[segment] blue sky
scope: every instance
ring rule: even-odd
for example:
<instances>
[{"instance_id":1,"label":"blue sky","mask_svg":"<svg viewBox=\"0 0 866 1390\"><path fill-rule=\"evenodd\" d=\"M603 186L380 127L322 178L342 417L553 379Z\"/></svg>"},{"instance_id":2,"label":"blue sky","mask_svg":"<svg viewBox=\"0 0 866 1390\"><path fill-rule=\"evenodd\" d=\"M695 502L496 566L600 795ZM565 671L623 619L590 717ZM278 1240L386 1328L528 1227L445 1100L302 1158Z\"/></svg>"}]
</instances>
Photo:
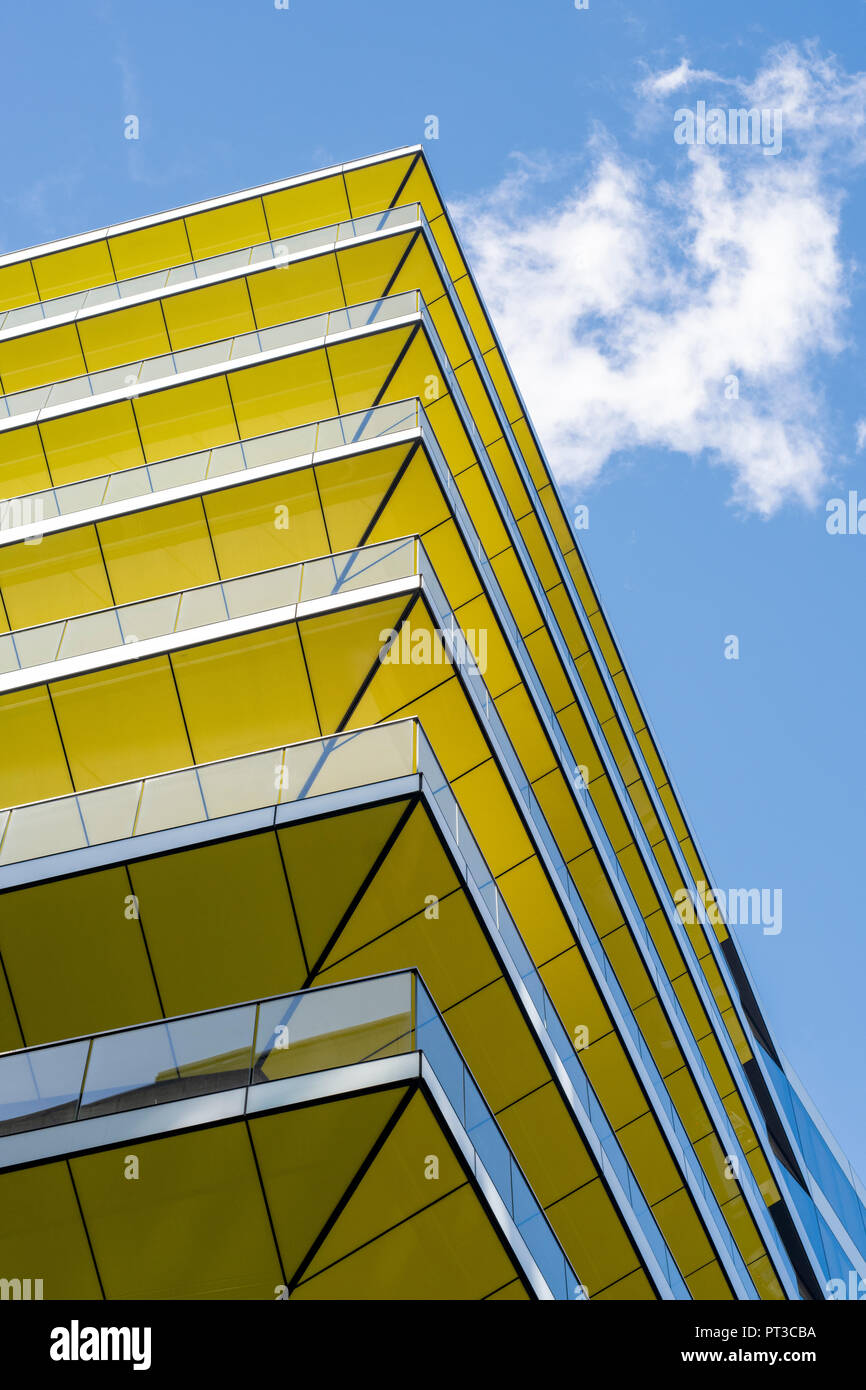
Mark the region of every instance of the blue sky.
<instances>
[{"instance_id":1,"label":"blue sky","mask_svg":"<svg viewBox=\"0 0 866 1390\"><path fill-rule=\"evenodd\" d=\"M675 0L595 0L582 12L569 0L440 0L434 7L377 0L294 0L282 11L269 0L80 4L6 8L2 22L4 166L0 195L0 250L10 250L423 139L427 115L440 119L428 152L445 195L456 204L467 245L570 505L589 505L584 549L718 886L783 889L783 931L772 937L749 925L738 934L776 1035L859 1172L866 1174L864 995L866 948L858 895L864 840L864 535L827 535L826 500L866 488L857 424L863 419L865 105L864 0L818 7L795 0L730 0L722 7ZM783 110L783 150L676 145L674 112L700 101ZM139 116L140 140L124 140L124 118ZM724 641L739 637L739 661L724 660Z\"/></svg>"}]
</instances>

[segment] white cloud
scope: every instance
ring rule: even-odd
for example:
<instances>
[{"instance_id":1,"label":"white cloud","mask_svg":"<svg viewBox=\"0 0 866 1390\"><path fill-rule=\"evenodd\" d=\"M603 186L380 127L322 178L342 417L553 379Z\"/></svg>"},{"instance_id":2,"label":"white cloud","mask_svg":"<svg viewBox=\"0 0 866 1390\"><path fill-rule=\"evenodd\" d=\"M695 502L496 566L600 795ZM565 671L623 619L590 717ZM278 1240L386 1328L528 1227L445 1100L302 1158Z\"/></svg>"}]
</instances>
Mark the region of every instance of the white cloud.
<instances>
[{"instance_id":1,"label":"white cloud","mask_svg":"<svg viewBox=\"0 0 866 1390\"><path fill-rule=\"evenodd\" d=\"M807 140L801 148L786 141L783 159L767 160L758 151L695 147L676 150L681 163L672 181L660 184L657 171L627 159L614 147L593 146L585 178L557 205L543 208L543 185L551 170L521 157L514 172L495 190L456 209L459 224L484 293L558 477L583 484L596 478L613 455L646 446L705 456L733 471L735 500L766 516L790 498L814 505L829 472L829 447L816 376L822 359L844 347L845 271L838 248L840 197L827 169L835 131L847 141L848 161L858 158L865 78L847 76L810 50L777 49L746 91L751 101L772 102ZM668 92L701 74L684 62L658 79Z\"/></svg>"},{"instance_id":2,"label":"white cloud","mask_svg":"<svg viewBox=\"0 0 866 1390\"><path fill-rule=\"evenodd\" d=\"M639 84L637 90L641 95L653 98L662 98L697 81L713 82L717 84L725 84L730 81L709 70L692 68L688 59L684 57L676 67L656 74L651 74Z\"/></svg>"},{"instance_id":3,"label":"white cloud","mask_svg":"<svg viewBox=\"0 0 866 1390\"><path fill-rule=\"evenodd\" d=\"M857 421L855 426L857 441L857 452L861 452L866 446L866 418L862 418Z\"/></svg>"}]
</instances>

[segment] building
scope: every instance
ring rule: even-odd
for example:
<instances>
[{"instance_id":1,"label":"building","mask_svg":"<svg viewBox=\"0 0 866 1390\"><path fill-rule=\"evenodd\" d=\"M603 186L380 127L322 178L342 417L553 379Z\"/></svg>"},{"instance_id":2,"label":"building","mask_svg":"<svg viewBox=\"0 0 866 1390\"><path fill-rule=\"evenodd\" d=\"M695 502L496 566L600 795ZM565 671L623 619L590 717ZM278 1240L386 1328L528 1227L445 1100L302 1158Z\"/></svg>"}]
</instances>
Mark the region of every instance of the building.
<instances>
[{"instance_id":1,"label":"building","mask_svg":"<svg viewBox=\"0 0 866 1390\"><path fill-rule=\"evenodd\" d=\"M409 148L0 258L0 284L0 912L0 1271L10 1298L40 1279L43 1298L816 1299L853 1296L866 1269L864 1193L778 1051L711 890L708 872L602 610L544 456L420 148Z\"/></svg>"}]
</instances>

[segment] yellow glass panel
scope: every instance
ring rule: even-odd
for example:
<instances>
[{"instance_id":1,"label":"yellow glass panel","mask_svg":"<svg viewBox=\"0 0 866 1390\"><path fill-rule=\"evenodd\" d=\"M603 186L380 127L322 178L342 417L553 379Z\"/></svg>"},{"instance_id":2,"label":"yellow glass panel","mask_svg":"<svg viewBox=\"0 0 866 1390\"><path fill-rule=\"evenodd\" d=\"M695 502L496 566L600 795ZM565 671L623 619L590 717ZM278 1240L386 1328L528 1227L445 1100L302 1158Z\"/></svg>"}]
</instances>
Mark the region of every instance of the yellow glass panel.
<instances>
[{"instance_id":1,"label":"yellow glass panel","mask_svg":"<svg viewBox=\"0 0 866 1390\"><path fill-rule=\"evenodd\" d=\"M452 779L490 756L489 749L475 717L469 708L465 694L456 678L452 678L418 698L414 699L403 713L415 715L420 718L425 733L446 776ZM390 716L393 711L391 690L379 689L378 682L374 681L352 715L348 727L359 728Z\"/></svg>"},{"instance_id":2,"label":"yellow glass panel","mask_svg":"<svg viewBox=\"0 0 866 1390\"><path fill-rule=\"evenodd\" d=\"M34 625L110 606L113 601L94 527L85 528L45 535L38 546L18 545L0 548L0 590L11 625L16 628Z\"/></svg>"},{"instance_id":3,"label":"yellow glass panel","mask_svg":"<svg viewBox=\"0 0 866 1390\"><path fill-rule=\"evenodd\" d=\"M130 887L124 868L114 868L100 872L70 877L21 890L6 898L0 924L0 946L28 1046L126 1026L156 1018L162 1013L138 919L127 917Z\"/></svg>"},{"instance_id":4,"label":"yellow glass panel","mask_svg":"<svg viewBox=\"0 0 866 1390\"><path fill-rule=\"evenodd\" d=\"M316 467L316 480L332 549L337 552L360 544L376 511L408 454L410 446L402 445L378 450L368 454L338 460ZM391 538L405 533L395 528L390 528L379 538ZM382 528L378 527L371 534L378 537Z\"/></svg>"},{"instance_id":5,"label":"yellow glass panel","mask_svg":"<svg viewBox=\"0 0 866 1390\"><path fill-rule=\"evenodd\" d=\"M347 171L344 178L353 217L384 210L392 205L416 155L405 155ZM401 194L399 201L403 201Z\"/></svg>"},{"instance_id":6,"label":"yellow glass panel","mask_svg":"<svg viewBox=\"0 0 866 1390\"><path fill-rule=\"evenodd\" d=\"M531 703L527 690L521 682L496 698L496 705L512 741L521 764L531 782L535 782L555 767L556 761L554 753Z\"/></svg>"},{"instance_id":7,"label":"yellow glass panel","mask_svg":"<svg viewBox=\"0 0 866 1390\"><path fill-rule=\"evenodd\" d=\"M418 232L406 231L358 246L350 246L336 254L348 304L358 304L389 294L398 294L405 290L425 290L425 283L430 283L432 263L428 252L424 269L424 284L420 278L420 270L414 275L407 270L408 265L421 266L415 255L420 244ZM435 276L436 293L441 293L441 281Z\"/></svg>"},{"instance_id":8,"label":"yellow glass panel","mask_svg":"<svg viewBox=\"0 0 866 1390\"><path fill-rule=\"evenodd\" d=\"M627 927L623 926L608 934L605 939L605 950L631 1008L634 1009L654 996L654 989L632 937Z\"/></svg>"},{"instance_id":9,"label":"yellow glass panel","mask_svg":"<svg viewBox=\"0 0 866 1390\"><path fill-rule=\"evenodd\" d=\"M480 351L484 354L495 344L487 318L470 276L467 274L455 280L454 286L459 296Z\"/></svg>"},{"instance_id":10,"label":"yellow glass panel","mask_svg":"<svg viewBox=\"0 0 866 1390\"><path fill-rule=\"evenodd\" d=\"M371 685L388 689L395 706L406 703L414 694L445 678L452 669L446 664L435 667L425 665L379 664L379 654L387 638L381 635L398 628L407 600L401 597L306 620L301 625L301 637L319 717L324 731L331 732L340 727L363 683L372 675ZM429 634L430 627L419 615L418 630L421 635ZM434 638L438 651L442 650L438 638ZM365 723L379 722L368 718ZM400 652L398 642L393 650Z\"/></svg>"},{"instance_id":11,"label":"yellow glass panel","mask_svg":"<svg viewBox=\"0 0 866 1390\"><path fill-rule=\"evenodd\" d=\"M337 399L338 413L348 413L377 404L402 349L408 340L410 329L388 330L358 339L330 345L328 353ZM381 397L388 400L403 399L407 392L393 393L389 387L387 395Z\"/></svg>"},{"instance_id":12,"label":"yellow glass panel","mask_svg":"<svg viewBox=\"0 0 866 1390\"><path fill-rule=\"evenodd\" d=\"M131 401L126 400L80 411L41 423L39 427L48 464L55 484L59 485L130 468L145 462Z\"/></svg>"},{"instance_id":13,"label":"yellow glass panel","mask_svg":"<svg viewBox=\"0 0 866 1390\"><path fill-rule=\"evenodd\" d=\"M87 370L75 326L67 325L31 333L0 343L0 385L5 394L50 382L81 375Z\"/></svg>"},{"instance_id":14,"label":"yellow glass panel","mask_svg":"<svg viewBox=\"0 0 866 1390\"><path fill-rule=\"evenodd\" d=\"M607 1036L611 1029L611 1020L580 950L572 942L569 948L542 966L539 972L552 998L565 1028L576 1049L591 1046ZM645 1101L641 1108L646 1109Z\"/></svg>"},{"instance_id":15,"label":"yellow glass panel","mask_svg":"<svg viewBox=\"0 0 866 1390\"><path fill-rule=\"evenodd\" d=\"M689 1139L695 1143L711 1131L711 1123L694 1082L684 1066L677 1072L666 1079L667 1088L679 1114Z\"/></svg>"},{"instance_id":16,"label":"yellow glass panel","mask_svg":"<svg viewBox=\"0 0 866 1390\"><path fill-rule=\"evenodd\" d=\"M122 310L82 320L78 326L88 371L95 371L166 353L170 348L160 303L151 302Z\"/></svg>"},{"instance_id":17,"label":"yellow glass panel","mask_svg":"<svg viewBox=\"0 0 866 1390\"><path fill-rule=\"evenodd\" d=\"M123 1181L125 1149L101 1151L71 1160L71 1166L87 1230L98 1259L106 1299L273 1299L282 1278L246 1126L236 1124L137 1143L134 1149L141 1162L142 1180Z\"/></svg>"},{"instance_id":18,"label":"yellow glass panel","mask_svg":"<svg viewBox=\"0 0 866 1390\"><path fill-rule=\"evenodd\" d=\"M767 1206L771 1206L781 1199L779 1191L762 1151L757 1146L749 1152L748 1159L749 1166L759 1186Z\"/></svg>"},{"instance_id":19,"label":"yellow glass panel","mask_svg":"<svg viewBox=\"0 0 866 1390\"><path fill-rule=\"evenodd\" d=\"M539 779L534 785L534 790L548 824L564 856L570 860L585 851L591 842L573 795L561 772L557 769Z\"/></svg>"},{"instance_id":20,"label":"yellow glass panel","mask_svg":"<svg viewBox=\"0 0 866 1390\"><path fill-rule=\"evenodd\" d=\"M283 1264L289 1279L294 1274L338 1205L406 1091L402 1087L251 1119L250 1130Z\"/></svg>"},{"instance_id":21,"label":"yellow glass panel","mask_svg":"<svg viewBox=\"0 0 866 1390\"><path fill-rule=\"evenodd\" d=\"M443 209L430 173L423 156L419 156L414 162L400 194L400 203L421 202L429 221L442 216Z\"/></svg>"},{"instance_id":22,"label":"yellow glass panel","mask_svg":"<svg viewBox=\"0 0 866 1390\"><path fill-rule=\"evenodd\" d=\"M64 794L73 789L47 688L43 686L0 697L0 744L4 751L0 766L0 806L7 807Z\"/></svg>"},{"instance_id":23,"label":"yellow glass panel","mask_svg":"<svg viewBox=\"0 0 866 1390\"><path fill-rule=\"evenodd\" d=\"M147 461L151 462L200 449L208 448L237 439L238 434L226 377L218 376L142 396L135 401L135 412Z\"/></svg>"},{"instance_id":24,"label":"yellow glass panel","mask_svg":"<svg viewBox=\"0 0 866 1390\"><path fill-rule=\"evenodd\" d=\"M642 1271L636 1271L597 1293L594 1297L596 1301L652 1301L657 1297L647 1277Z\"/></svg>"},{"instance_id":25,"label":"yellow glass panel","mask_svg":"<svg viewBox=\"0 0 866 1390\"><path fill-rule=\"evenodd\" d=\"M510 1283L495 1291L487 1296L487 1301L529 1301L529 1296L525 1289L519 1280L515 1280Z\"/></svg>"},{"instance_id":26,"label":"yellow glass panel","mask_svg":"<svg viewBox=\"0 0 866 1390\"><path fill-rule=\"evenodd\" d=\"M572 1264L591 1298L600 1294L611 1285L639 1269L639 1260L612 1202L599 1179L595 1179L549 1207L547 1214L560 1241L568 1253Z\"/></svg>"},{"instance_id":27,"label":"yellow glass panel","mask_svg":"<svg viewBox=\"0 0 866 1390\"><path fill-rule=\"evenodd\" d=\"M415 453L389 498L385 508L368 538L369 542L430 531L432 541L432 528L439 526L450 518L450 511L438 482L432 471L425 452L419 450ZM477 578L468 593L448 594L452 605L478 592L479 586ZM450 531L454 551L458 547L465 557L465 549L452 524ZM443 585L446 580L440 575Z\"/></svg>"},{"instance_id":28,"label":"yellow glass panel","mask_svg":"<svg viewBox=\"0 0 866 1390\"><path fill-rule=\"evenodd\" d=\"M462 328L450 300L442 292L437 299L426 303L449 361L455 365L462 365L470 357L470 350Z\"/></svg>"},{"instance_id":29,"label":"yellow glass panel","mask_svg":"<svg viewBox=\"0 0 866 1390\"><path fill-rule=\"evenodd\" d=\"M475 454L450 395L442 395L437 399L427 401L426 396L423 401L428 424L432 429L451 471L455 476L462 473L476 463ZM463 477L460 485L462 493ZM496 550L503 548L501 543Z\"/></svg>"},{"instance_id":30,"label":"yellow glass panel","mask_svg":"<svg viewBox=\"0 0 866 1390\"><path fill-rule=\"evenodd\" d=\"M0 432L0 492L3 498L12 498L51 486L51 480L38 430L32 426Z\"/></svg>"},{"instance_id":31,"label":"yellow glass panel","mask_svg":"<svg viewBox=\"0 0 866 1390\"><path fill-rule=\"evenodd\" d=\"M573 690L568 682L546 626L531 633L524 640L531 659L541 679L542 685L555 710L565 707L573 701ZM499 565L500 561L496 560L495 565Z\"/></svg>"},{"instance_id":32,"label":"yellow glass panel","mask_svg":"<svg viewBox=\"0 0 866 1390\"><path fill-rule=\"evenodd\" d=\"M395 354L395 366L380 397L384 403L419 397L425 409L446 393L447 385L429 343L426 333L417 328L407 349L398 362ZM408 311L414 313L414 308Z\"/></svg>"},{"instance_id":33,"label":"yellow glass panel","mask_svg":"<svg viewBox=\"0 0 866 1390\"><path fill-rule=\"evenodd\" d=\"M683 1062L682 1054L674 1040L670 1025L656 997L634 1010L636 1018L662 1077L666 1076L679 1069Z\"/></svg>"},{"instance_id":34,"label":"yellow glass panel","mask_svg":"<svg viewBox=\"0 0 866 1390\"><path fill-rule=\"evenodd\" d=\"M498 1113L497 1118L507 1141L527 1176L538 1200L544 1207L597 1177L597 1170L554 1083L548 1082Z\"/></svg>"},{"instance_id":35,"label":"yellow glass panel","mask_svg":"<svg viewBox=\"0 0 866 1390\"><path fill-rule=\"evenodd\" d=\"M39 296L30 261L22 261L0 269L0 311L32 304L38 301Z\"/></svg>"},{"instance_id":36,"label":"yellow glass panel","mask_svg":"<svg viewBox=\"0 0 866 1390\"><path fill-rule=\"evenodd\" d=\"M511 424L522 417L522 408L498 348L493 347L485 354L484 358L487 368L508 420Z\"/></svg>"},{"instance_id":37,"label":"yellow glass panel","mask_svg":"<svg viewBox=\"0 0 866 1390\"><path fill-rule=\"evenodd\" d=\"M722 1147L714 1131L693 1145L713 1191L719 1203L724 1204L738 1194L737 1182L730 1170L729 1160Z\"/></svg>"},{"instance_id":38,"label":"yellow glass panel","mask_svg":"<svg viewBox=\"0 0 866 1390\"><path fill-rule=\"evenodd\" d=\"M296 627L287 625L173 653L172 662L196 762L209 761L317 736L321 732L316 719Z\"/></svg>"},{"instance_id":39,"label":"yellow glass panel","mask_svg":"<svg viewBox=\"0 0 866 1390\"><path fill-rule=\"evenodd\" d=\"M457 778L452 788L493 874L497 876L526 858L531 852L531 842L509 796L505 795L501 774L491 759Z\"/></svg>"},{"instance_id":40,"label":"yellow glass panel","mask_svg":"<svg viewBox=\"0 0 866 1390\"><path fill-rule=\"evenodd\" d=\"M682 1186L682 1181L654 1117L648 1113L619 1129L617 1135L626 1157L637 1177L641 1188L648 1202L653 1205Z\"/></svg>"},{"instance_id":41,"label":"yellow glass panel","mask_svg":"<svg viewBox=\"0 0 866 1390\"><path fill-rule=\"evenodd\" d=\"M261 200L254 197L185 218L186 228L194 259L212 256L227 251L251 246L270 240Z\"/></svg>"},{"instance_id":42,"label":"yellow glass panel","mask_svg":"<svg viewBox=\"0 0 866 1390\"><path fill-rule=\"evenodd\" d=\"M534 960L540 965L573 946L573 938L551 887L537 858L533 856L499 877L498 884L506 904L519 929Z\"/></svg>"},{"instance_id":43,"label":"yellow glass panel","mask_svg":"<svg viewBox=\"0 0 866 1390\"><path fill-rule=\"evenodd\" d=\"M399 858L399 844L365 895L363 903L334 943L332 954L320 971L316 982L353 979L398 969L418 968L442 1011L449 1011L458 998L474 995L498 975L498 967L475 915L462 892L455 891L443 897L434 892L440 886L435 875L432 883L424 881L427 868L416 862L409 865L411 881L405 880L407 857L402 856L403 878L389 868L392 858ZM465 1055L473 1056L475 1009L469 1008L457 1018L447 1018ZM500 1020L500 1046L512 1058L512 1049L521 1046L512 1036L526 1025L511 1013ZM436 894L438 917L430 918L428 905L396 925L390 925L415 905Z\"/></svg>"},{"instance_id":44,"label":"yellow glass panel","mask_svg":"<svg viewBox=\"0 0 866 1390\"><path fill-rule=\"evenodd\" d=\"M176 351L188 347L229 338L251 331L255 325L245 278L241 278L198 288L187 293L165 297L162 304L172 349ZM227 345L226 356L230 353Z\"/></svg>"},{"instance_id":45,"label":"yellow glass panel","mask_svg":"<svg viewBox=\"0 0 866 1390\"><path fill-rule=\"evenodd\" d=\"M704 1267L690 1275L685 1281L693 1299L700 1301L732 1300L733 1296L729 1285L717 1261L714 1260Z\"/></svg>"},{"instance_id":46,"label":"yellow glass panel","mask_svg":"<svg viewBox=\"0 0 866 1390\"><path fill-rule=\"evenodd\" d=\"M203 499L214 550L222 577L252 573L327 553L330 548L312 470L304 469L214 493Z\"/></svg>"},{"instance_id":47,"label":"yellow glass panel","mask_svg":"<svg viewBox=\"0 0 866 1390\"><path fill-rule=\"evenodd\" d=\"M580 1052L580 1059L613 1127L618 1129L648 1111L647 1101L637 1081L621 1042L617 1036L610 1032L597 1041L593 1041ZM577 1023L586 1022L578 1018Z\"/></svg>"},{"instance_id":48,"label":"yellow glass panel","mask_svg":"<svg viewBox=\"0 0 866 1390\"><path fill-rule=\"evenodd\" d=\"M261 328L296 321L344 306L345 300L334 254L319 256L252 274L246 279L257 325ZM312 330L308 336L321 336L321 328L315 334Z\"/></svg>"},{"instance_id":49,"label":"yellow glass panel","mask_svg":"<svg viewBox=\"0 0 866 1390\"><path fill-rule=\"evenodd\" d=\"M659 901L640 854L631 840L631 831L625 822L606 774L592 784L592 794L617 854L618 859L642 916L646 919L660 910Z\"/></svg>"},{"instance_id":50,"label":"yellow glass panel","mask_svg":"<svg viewBox=\"0 0 866 1390\"><path fill-rule=\"evenodd\" d=\"M373 1165L367 1170L336 1222L317 1251L306 1272L308 1278L389 1229L466 1182L463 1170L441 1130L421 1092L415 1094L381 1148ZM437 1181L431 1182L426 1175L425 1155L434 1154L439 1160Z\"/></svg>"},{"instance_id":51,"label":"yellow glass panel","mask_svg":"<svg viewBox=\"0 0 866 1390\"><path fill-rule=\"evenodd\" d=\"M445 1016L447 1024L461 1044L464 1055L471 1056L472 1072L491 1109L496 1115L506 1106L549 1082L549 1073L542 1056L522 1016L508 984L501 977L485 988L449 1008ZM503 1066L503 1055L508 1057L508 1067Z\"/></svg>"},{"instance_id":52,"label":"yellow glass panel","mask_svg":"<svg viewBox=\"0 0 866 1390\"><path fill-rule=\"evenodd\" d=\"M346 305L360 304L377 299L386 294L393 294L404 288L420 288L414 284L408 285L398 284L393 278L398 266L410 243L410 238L413 234L407 231L358 245L347 245L346 249L337 252L336 257Z\"/></svg>"},{"instance_id":53,"label":"yellow glass panel","mask_svg":"<svg viewBox=\"0 0 866 1390\"><path fill-rule=\"evenodd\" d=\"M290 356L232 373L229 379L232 400L242 438L246 438L313 421L339 413L324 351L318 350Z\"/></svg>"},{"instance_id":54,"label":"yellow glass panel","mask_svg":"<svg viewBox=\"0 0 866 1390\"><path fill-rule=\"evenodd\" d=\"M71 1178L66 1163L60 1162L0 1174L0 1265L10 1278L16 1271L24 1278L42 1278L44 1299L98 1299L102 1297L85 1228L82 1222Z\"/></svg>"},{"instance_id":55,"label":"yellow glass panel","mask_svg":"<svg viewBox=\"0 0 866 1390\"><path fill-rule=\"evenodd\" d=\"M738 1194L724 1204L723 1214L731 1230L737 1245L746 1263L750 1264L761 1257L766 1253L762 1242L743 1196Z\"/></svg>"},{"instance_id":56,"label":"yellow glass panel","mask_svg":"<svg viewBox=\"0 0 866 1390\"><path fill-rule=\"evenodd\" d=\"M427 213L430 229L436 241L453 282L466 274L466 266L454 235L451 229L446 215L441 212L434 217L427 209L429 194L422 189L422 202ZM415 175L413 174L407 184L404 196L416 192ZM432 207L439 201L434 192ZM426 181L430 183L429 175L425 171Z\"/></svg>"},{"instance_id":57,"label":"yellow glass panel","mask_svg":"<svg viewBox=\"0 0 866 1390\"><path fill-rule=\"evenodd\" d=\"M548 599L569 651L573 657L577 658L587 651L587 643L581 629L570 598L566 595L564 584L560 583L552 588L548 593Z\"/></svg>"},{"instance_id":58,"label":"yellow glass panel","mask_svg":"<svg viewBox=\"0 0 866 1390\"><path fill-rule=\"evenodd\" d=\"M522 634L533 634L540 628L542 621L541 613L533 597L523 568L513 548L509 546L507 549L501 547L497 550L487 550L493 569L502 588L512 614ZM570 702L570 697L564 697L561 671L557 692L559 707ZM538 647L538 662L543 662L549 649ZM555 670L555 664L548 662L551 675ZM464 476L460 480L461 491L464 491ZM531 647L530 656L534 655Z\"/></svg>"},{"instance_id":59,"label":"yellow glass panel","mask_svg":"<svg viewBox=\"0 0 866 1390\"><path fill-rule=\"evenodd\" d=\"M35 258L32 263L40 299L47 299L71 293L86 288L112 283L115 277L106 241L101 239L84 245Z\"/></svg>"},{"instance_id":60,"label":"yellow glass panel","mask_svg":"<svg viewBox=\"0 0 866 1390\"><path fill-rule=\"evenodd\" d=\"M278 835L307 959L311 967L316 963L385 845L406 805L403 801L373 807L280 829Z\"/></svg>"},{"instance_id":61,"label":"yellow glass panel","mask_svg":"<svg viewBox=\"0 0 866 1390\"><path fill-rule=\"evenodd\" d=\"M594 849L589 849L568 865L585 906L599 935L604 936L624 923L624 918L600 861Z\"/></svg>"},{"instance_id":62,"label":"yellow glass panel","mask_svg":"<svg viewBox=\"0 0 866 1390\"><path fill-rule=\"evenodd\" d=\"M190 262L193 258L187 237L183 219L173 219L157 225L109 238L109 247L118 280L146 274Z\"/></svg>"},{"instance_id":63,"label":"yellow glass panel","mask_svg":"<svg viewBox=\"0 0 866 1390\"><path fill-rule=\"evenodd\" d=\"M124 667L79 676L51 685L51 694L76 789L105 785L187 765L193 761L168 661L161 657Z\"/></svg>"},{"instance_id":64,"label":"yellow glass panel","mask_svg":"<svg viewBox=\"0 0 866 1390\"><path fill-rule=\"evenodd\" d=\"M677 1263L685 1277L708 1264L715 1256L686 1189L682 1189L654 1205L653 1213L665 1239L671 1248L677 1252Z\"/></svg>"},{"instance_id":65,"label":"yellow glass panel","mask_svg":"<svg viewBox=\"0 0 866 1390\"><path fill-rule=\"evenodd\" d=\"M266 195L263 200L272 239L326 226L348 219L351 215L343 179L339 174L330 177L310 181Z\"/></svg>"},{"instance_id":66,"label":"yellow glass panel","mask_svg":"<svg viewBox=\"0 0 866 1390\"><path fill-rule=\"evenodd\" d=\"M760 1297L764 1300L782 1301L785 1296L768 1257L764 1255L749 1266L749 1271Z\"/></svg>"},{"instance_id":67,"label":"yellow glass panel","mask_svg":"<svg viewBox=\"0 0 866 1390\"><path fill-rule=\"evenodd\" d=\"M219 578L200 498L191 498L165 507L134 512L99 523L98 531L116 602L120 604L209 583Z\"/></svg>"},{"instance_id":68,"label":"yellow glass panel","mask_svg":"<svg viewBox=\"0 0 866 1390\"><path fill-rule=\"evenodd\" d=\"M14 1050L25 1046L24 1041L14 1008L8 985L5 978L0 977L0 1047L4 1052Z\"/></svg>"},{"instance_id":69,"label":"yellow glass panel","mask_svg":"<svg viewBox=\"0 0 866 1390\"><path fill-rule=\"evenodd\" d=\"M235 1002L303 988L306 972L276 840L272 833L231 840L130 865L132 888L142 906L143 926L165 1013L169 1016L229 1005Z\"/></svg>"},{"instance_id":70,"label":"yellow glass panel","mask_svg":"<svg viewBox=\"0 0 866 1390\"><path fill-rule=\"evenodd\" d=\"M532 433L525 418L513 422L513 432L535 486L539 488L550 483L550 478ZM597 607L597 602L588 606L588 612L592 613ZM486 348L481 350L487 352Z\"/></svg>"},{"instance_id":71,"label":"yellow glass panel","mask_svg":"<svg viewBox=\"0 0 866 1390\"><path fill-rule=\"evenodd\" d=\"M467 1184L418 1212L411 1219L398 1222L374 1240L300 1285L291 1296L295 1302L310 1299L355 1300L362 1288L367 1299L390 1301L410 1298L417 1300L476 1300L486 1298L505 1283L511 1282L515 1267L471 1188Z\"/></svg>"},{"instance_id":72,"label":"yellow glass panel","mask_svg":"<svg viewBox=\"0 0 866 1390\"><path fill-rule=\"evenodd\" d=\"M733 1088L733 1079L723 1057L716 1038L712 1035L699 1040L699 1047L715 1084L721 1096L725 1097Z\"/></svg>"}]
</instances>

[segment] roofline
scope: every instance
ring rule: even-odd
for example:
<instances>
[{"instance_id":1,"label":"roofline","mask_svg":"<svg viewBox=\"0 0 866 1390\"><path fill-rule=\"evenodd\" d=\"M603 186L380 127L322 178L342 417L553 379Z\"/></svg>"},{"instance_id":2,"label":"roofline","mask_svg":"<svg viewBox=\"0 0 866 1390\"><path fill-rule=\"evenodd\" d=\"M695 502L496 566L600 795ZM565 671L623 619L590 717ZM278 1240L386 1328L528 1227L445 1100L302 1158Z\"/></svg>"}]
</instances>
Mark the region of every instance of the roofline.
<instances>
[{"instance_id":1,"label":"roofline","mask_svg":"<svg viewBox=\"0 0 866 1390\"><path fill-rule=\"evenodd\" d=\"M281 180L245 189L215 198L176 207L165 211L72 236L58 239L0 255L0 269L61 251L75 248L175 220L182 216L193 215L223 207L258 196L262 196L391 160L406 155L423 153L423 145L417 144L393 149L352 161L338 164Z\"/></svg>"}]
</instances>

